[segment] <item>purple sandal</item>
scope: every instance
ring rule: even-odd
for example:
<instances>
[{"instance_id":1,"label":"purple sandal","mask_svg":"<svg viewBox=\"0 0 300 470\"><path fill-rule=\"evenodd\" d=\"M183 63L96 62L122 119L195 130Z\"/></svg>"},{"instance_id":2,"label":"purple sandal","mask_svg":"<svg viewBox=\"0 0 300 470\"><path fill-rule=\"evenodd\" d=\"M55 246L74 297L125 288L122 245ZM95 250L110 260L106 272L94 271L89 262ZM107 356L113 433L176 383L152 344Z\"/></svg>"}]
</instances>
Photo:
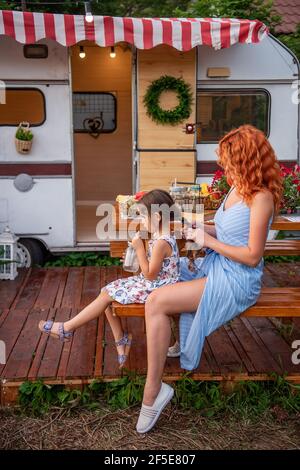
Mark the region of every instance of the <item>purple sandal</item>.
<instances>
[{"instance_id":1,"label":"purple sandal","mask_svg":"<svg viewBox=\"0 0 300 470\"><path fill-rule=\"evenodd\" d=\"M129 353L132 342L132 334L125 333L122 338L118 341L115 341L115 345L118 346L120 346L125 345L125 349L124 354L118 354L118 359L119 369L122 369L124 366L128 358Z\"/></svg>"},{"instance_id":2,"label":"purple sandal","mask_svg":"<svg viewBox=\"0 0 300 470\"><path fill-rule=\"evenodd\" d=\"M73 336L73 332L66 332L64 331L63 322L59 323L58 329L59 333L58 334L51 331L54 322L51 320L47 320L49 321L40 321L38 326L40 331L49 335L53 337L58 338L63 342L69 342Z\"/></svg>"}]
</instances>

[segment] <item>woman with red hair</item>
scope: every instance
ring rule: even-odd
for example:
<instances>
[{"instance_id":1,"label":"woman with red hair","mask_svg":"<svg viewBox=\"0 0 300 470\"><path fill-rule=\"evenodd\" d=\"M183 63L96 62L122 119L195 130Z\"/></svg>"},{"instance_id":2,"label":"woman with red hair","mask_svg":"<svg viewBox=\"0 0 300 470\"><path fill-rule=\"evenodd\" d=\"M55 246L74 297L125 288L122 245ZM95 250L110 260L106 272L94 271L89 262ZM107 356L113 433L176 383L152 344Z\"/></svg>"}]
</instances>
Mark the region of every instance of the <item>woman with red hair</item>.
<instances>
[{"instance_id":1,"label":"woman with red hair","mask_svg":"<svg viewBox=\"0 0 300 470\"><path fill-rule=\"evenodd\" d=\"M187 258L181 258L181 282L158 289L148 297L145 308L147 343L148 369L142 407L137 425L137 432L145 433L153 427L163 409L172 398L174 389L162 382L163 371L170 341L170 315L180 315L180 340L181 350L180 361L182 369L193 370L198 366L205 338L215 330L257 302L260 293L264 262L263 257L266 240L274 216L279 210L282 193L282 181L279 167L274 151L263 132L249 125L244 125L226 134L219 143L218 152L218 163L223 168L231 189L215 214L213 226L205 224L200 228L188 231L187 238L204 245L206 256L198 259L195 273L189 270Z\"/></svg>"}]
</instances>

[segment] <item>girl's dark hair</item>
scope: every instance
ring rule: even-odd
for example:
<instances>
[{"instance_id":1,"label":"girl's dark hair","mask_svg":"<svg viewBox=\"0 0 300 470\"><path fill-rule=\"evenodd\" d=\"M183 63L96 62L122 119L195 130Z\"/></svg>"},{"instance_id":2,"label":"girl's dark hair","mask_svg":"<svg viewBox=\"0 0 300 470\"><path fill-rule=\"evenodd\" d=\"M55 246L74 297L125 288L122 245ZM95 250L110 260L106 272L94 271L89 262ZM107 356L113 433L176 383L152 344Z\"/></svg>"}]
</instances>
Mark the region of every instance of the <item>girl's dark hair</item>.
<instances>
[{"instance_id":1,"label":"girl's dark hair","mask_svg":"<svg viewBox=\"0 0 300 470\"><path fill-rule=\"evenodd\" d=\"M161 189L155 189L146 193L137 203L145 206L149 217L151 214L151 209L152 205L160 205L158 206L164 205L163 209L158 211L163 220L164 214L163 215L165 207L171 208L175 204L173 199L170 194L166 191ZM169 221L174 221L175 217L174 210L169 211L170 217Z\"/></svg>"}]
</instances>

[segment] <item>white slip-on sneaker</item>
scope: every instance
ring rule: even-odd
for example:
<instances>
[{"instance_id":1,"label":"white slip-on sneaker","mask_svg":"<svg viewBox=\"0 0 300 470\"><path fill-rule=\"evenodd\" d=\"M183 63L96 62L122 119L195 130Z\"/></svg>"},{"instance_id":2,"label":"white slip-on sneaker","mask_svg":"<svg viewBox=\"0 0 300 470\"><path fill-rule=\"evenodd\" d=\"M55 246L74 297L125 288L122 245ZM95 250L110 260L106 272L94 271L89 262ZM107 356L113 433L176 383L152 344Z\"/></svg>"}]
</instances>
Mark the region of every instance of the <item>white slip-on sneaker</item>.
<instances>
[{"instance_id":1,"label":"white slip-on sneaker","mask_svg":"<svg viewBox=\"0 0 300 470\"><path fill-rule=\"evenodd\" d=\"M137 433L145 433L151 430L156 423L161 413L166 406L171 400L174 394L174 389L165 383L162 382L161 388L159 393L152 406L142 404L140 413L136 427Z\"/></svg>"},{"instance_id":2,"label":"white slip-on sneaker","mask_svg":"<svg viewBox=\"0 0 300 470\"><path fill-rule=\"evenodd\" d=\"M180 357L180 345L178 341L176 341L172 347L171 345L168 349L167 357Z\"/></svg>"}]
</instances>

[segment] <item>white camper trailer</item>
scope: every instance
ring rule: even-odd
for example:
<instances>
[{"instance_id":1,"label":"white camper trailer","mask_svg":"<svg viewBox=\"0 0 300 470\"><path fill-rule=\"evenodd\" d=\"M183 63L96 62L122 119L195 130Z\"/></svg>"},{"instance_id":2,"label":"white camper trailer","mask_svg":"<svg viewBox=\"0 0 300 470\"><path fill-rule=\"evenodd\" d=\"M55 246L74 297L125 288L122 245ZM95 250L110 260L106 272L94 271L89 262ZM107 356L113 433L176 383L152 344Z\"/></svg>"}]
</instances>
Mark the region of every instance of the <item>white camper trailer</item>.
<instances>
[{"instance_id":1,"label":"white camper trailer","mask_svg":"<svg viewBox=\"0 0 300 470\"><path fill-rule=\"evenodd\" d=\"M24 267L43 262L46 250L55 253L71 251L106 250L109 245L97 238L96 227L98 219L96 209L100 202L113 201L118 194L127 194L156 187L168 188L173 180L209 182L217 167L215 150L220 136L232 128L247 122L264 129L280 160L289 164L299 162L299 105L296 99L300 65L292 52L268 33L262 22L249 22L247 36L242 38L243 23L239 24L240 37L236 32L236 20L231 20L235 28L230 33L230 47L223 48L216 40L222 20L211 20L209 41L195 29L205 20L161 20L144 19L143 42L137 32L142 20L95 17L93 33L86 27L84 17L73 16L73 30L59 28L68 25L71 15L63 21L63 15L24 14L19 12L0 12L0 232L8 225L19 238L19 255ZM194 100L192 113L187 122L195 124L195 133L186 132L185 123L176 126L159 126L147 116L143 103L143 96L151 81L167 74L186 79L192 88ZM34 137L29 154L20 154L15 147L15 132L20 121L29 121ZM185 25L189 25L191 37L189 45L183 44ZM173 95L166 93L165 104L170 107L177 105ZM162 32L164 27L172 29L172 44ZM152 39L146 44L150 20ZM35 26L34 38L29 27L29 20ZM181 42L177 36L179 24L181 28ZM256 40L251 41L252 32L256 30ZM128 30L127 20L131 20L132 30ZM52 17L55 35L50 27ZM110 28L115 28L111 39ZM72 31L74 38L68 41Z\"/></svg>"}]
</instances>

